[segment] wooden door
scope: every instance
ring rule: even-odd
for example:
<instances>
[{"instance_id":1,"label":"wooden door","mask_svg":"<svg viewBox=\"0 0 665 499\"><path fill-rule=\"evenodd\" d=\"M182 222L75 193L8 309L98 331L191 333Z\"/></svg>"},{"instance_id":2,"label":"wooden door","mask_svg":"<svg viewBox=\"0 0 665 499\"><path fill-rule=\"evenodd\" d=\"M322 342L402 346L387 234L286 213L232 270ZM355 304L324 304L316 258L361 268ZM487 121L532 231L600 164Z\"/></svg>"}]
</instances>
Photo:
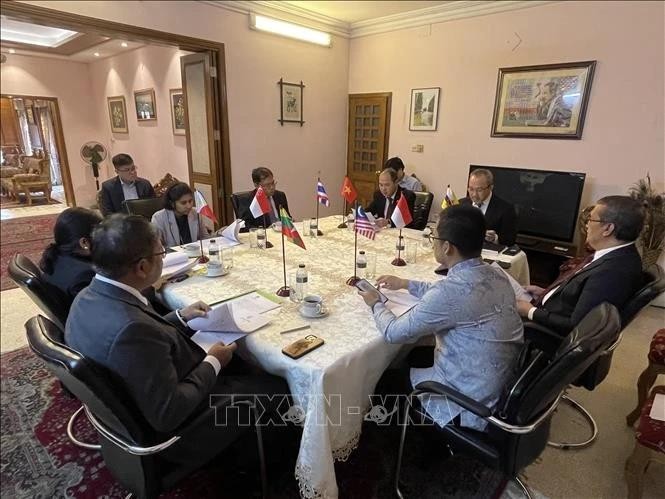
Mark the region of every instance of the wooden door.
<instances>
[{"instance_id":1,"label":"wooden door","mask_svg":"<svg viewBox=\"0 0 665 499\"><path fill-rule=\"evenodd\" d=\"M22 147L22 140L19 131L17 115L11 99L3 96L0 100L0 114L1 136L0 140L2 146L13 146Z\"/></svg>"},{"instance_id":2,"label":"wooden door","mask_svg":"<svg viewBox=\"0 0 665 499\"><path fill-rule=\"evenodd\" d=\"M389 131L392 93L374 93L372 94L349 94L349 110L347 168L347 174L358 191L359 203L365 206L371 201L378 184L378 177L387 158L389 142Z\"/></svg>"}]
</instances>

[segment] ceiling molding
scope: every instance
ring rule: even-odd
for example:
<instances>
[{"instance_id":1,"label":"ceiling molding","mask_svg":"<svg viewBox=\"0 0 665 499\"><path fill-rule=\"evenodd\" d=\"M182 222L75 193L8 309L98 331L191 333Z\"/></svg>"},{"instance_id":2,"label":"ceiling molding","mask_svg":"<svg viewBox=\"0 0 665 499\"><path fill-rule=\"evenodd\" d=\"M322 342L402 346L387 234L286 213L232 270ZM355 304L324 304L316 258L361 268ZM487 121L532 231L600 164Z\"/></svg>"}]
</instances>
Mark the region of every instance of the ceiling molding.
<instances>
[{"instance_id":1,"label":"ceiling molding","mask_svg":"<svg viewBox=\"0 0 665 499\"><path fill-rule=\"evenodd\" d=\"M453 1L437 6L351 23L346 22L308 10L286 2L265 0L251 1L238 0L230 1L200 0L205 4L239 13L247 14L251 12L293 22L310 28L319 29L344 38L354 38L449 21L535 7L560 1L561 0L505 0Z\"/></svg>"}]
</instances>

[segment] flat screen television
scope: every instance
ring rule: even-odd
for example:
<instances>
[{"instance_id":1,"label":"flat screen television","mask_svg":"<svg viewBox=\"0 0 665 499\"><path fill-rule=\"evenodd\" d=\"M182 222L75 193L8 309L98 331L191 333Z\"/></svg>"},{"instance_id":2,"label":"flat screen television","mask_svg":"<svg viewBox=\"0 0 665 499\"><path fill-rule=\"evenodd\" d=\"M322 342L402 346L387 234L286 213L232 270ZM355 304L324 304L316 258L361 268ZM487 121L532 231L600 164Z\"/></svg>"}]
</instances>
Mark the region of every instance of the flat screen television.
<instances>
[{"instance_id":1,"label":"flat screen television","mask_svg":"<svg viewBox=\"0 0 665 499\"><path fill-rule=\"evenodd\" d=\"M585 179L585 173L536 170L519 168L475 165L470 165L469 173L481 167L492 172L494 176L494 193L504 200L514 204L518 218L518 234L567 242L573 241Z\"/></svg>"}]
</instances>

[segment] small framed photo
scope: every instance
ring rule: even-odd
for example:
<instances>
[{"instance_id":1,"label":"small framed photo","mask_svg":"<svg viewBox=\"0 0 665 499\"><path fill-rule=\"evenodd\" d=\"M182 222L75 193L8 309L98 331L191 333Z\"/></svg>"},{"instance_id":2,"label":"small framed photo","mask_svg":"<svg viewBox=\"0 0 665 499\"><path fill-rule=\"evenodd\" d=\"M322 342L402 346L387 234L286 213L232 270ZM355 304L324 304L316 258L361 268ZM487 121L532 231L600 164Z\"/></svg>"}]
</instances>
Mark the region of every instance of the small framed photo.
<instances>
[{"instance_id":1,"label":"small framed photo","mask_svg":"<svg viewBox=\"0 0 665 499\"><path fill-rule=\"evenodd\" d=\"M185 135L186 126L185 121L185 112L184 97L182 89L170 89L169 93L170 95L170 102L172 122L173 132L176 135Z\"/></svg>"},{"instance_id":2,"label":"small framed photo","mask_svg":"<svg viewBox=\"0 0 665 499\"><path fill-rule=\"evenodd\" d=\"M124 96L107 97L109 115L112 133L128 133L128 124L125 100Z\"/></svg>"},{"instance_id":3,"label":"small framed photo","mask_svg":"<svg viewBox=\"0 0 665 499\"><path fill-rule=\"evenodd\" d=\"M491 135L495 137L554 138L581 139L596 61L579 62L508 68L499 68Z\"/></svg>"},{"instance_id":4,"label":"small framed photo","mask_svg":"<svg viewBox=\"0 0 665 499\"><path fill-rule=\"evenodd\" d=\"M438 122L438 112L440 91L440 87L434 87L432 88L420 88L411 90L411 106L409 126L409 130L414 131L432 131L437 130Z\"/></svg>"},{"instance_id":5,"label":"small framed photo","mask_svg":"<svg viewBox=\"0 0 665 499\"><path fill-rule=\"evenodd\" d=\"M134 92L135 105L137 118L138 121L156 120L157 118L156 112L155 95L154 89L150 88L150 89L139 90Z\"/></svg>"},{"instance_id":6,"label":"small framed photo","mask_svg":"<svg viewBox=\"0 0 665 499\"><path fill-rule=\"evenodd\" d=\"M280 119L278 120L283 127L283 123L298 123L303 127L303 93L305 85L301 81L300 84L290 83L285 82L280 78L278 84L280 87Z\"/></svg>"}]
</instances>

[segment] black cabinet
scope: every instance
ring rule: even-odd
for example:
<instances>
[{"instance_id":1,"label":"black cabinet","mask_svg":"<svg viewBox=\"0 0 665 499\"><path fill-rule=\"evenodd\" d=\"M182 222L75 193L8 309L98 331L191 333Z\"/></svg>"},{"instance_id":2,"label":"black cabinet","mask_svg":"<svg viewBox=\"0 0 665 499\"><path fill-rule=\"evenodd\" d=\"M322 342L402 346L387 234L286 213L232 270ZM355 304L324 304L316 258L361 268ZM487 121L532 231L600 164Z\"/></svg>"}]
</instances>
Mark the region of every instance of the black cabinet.
<instances>
[{"instance_id":1,"label":"black cabinet","mask_svg":"<svg viewBox=\"0 0 665 499\"><path fill-rule=\"evenodd\" d=\"M576 256L577 250L575 246L571 244L548 240L532 238L527 236L518 235L517 239L517 243L526 254L528 260L531 284L546 287L558 277L559 273L559 267L569 259Z\"/></svg>"}]
</instances>

